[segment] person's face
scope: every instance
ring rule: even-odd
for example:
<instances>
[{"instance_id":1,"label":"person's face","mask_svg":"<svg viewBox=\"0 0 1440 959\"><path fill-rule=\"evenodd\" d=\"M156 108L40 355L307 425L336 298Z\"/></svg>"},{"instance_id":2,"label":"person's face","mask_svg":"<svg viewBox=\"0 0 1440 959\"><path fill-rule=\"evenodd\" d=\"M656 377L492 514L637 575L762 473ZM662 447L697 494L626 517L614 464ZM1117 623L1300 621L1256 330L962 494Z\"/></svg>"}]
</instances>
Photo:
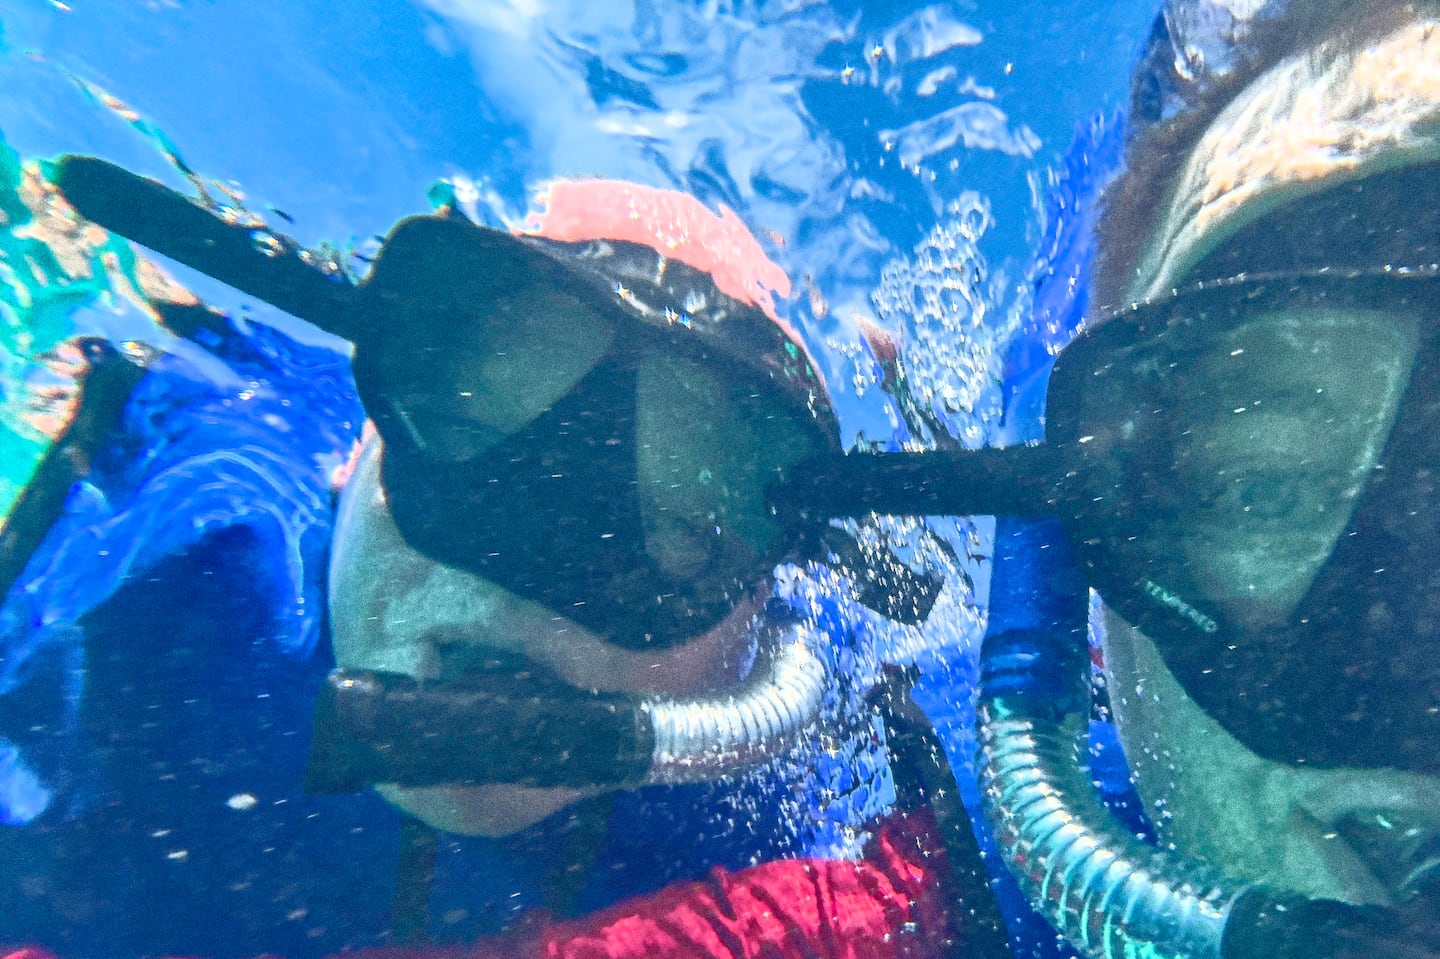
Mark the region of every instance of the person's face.
<instances>
[{"instance_id":1,"label":"person's face","mask_svg":"<svg viewBox=\"0 0 1440 959\"><path fill-rule=\"evenodd\" d=\"M1353 518L1371 473L1378 468L1416 363L1418 331L1434 319L1400 312L1313 306L1248 315L1175 365L1163 396L1175 432L1161 490L1167 521L1156 541L1171 547L1199 597L1262 647L1273 634L1278 656L1281 635L1305 616L1301 606ZM1186 694L1152 640L1107 609L1105 659L1116 723L1143 800L1165 841L1237 878L1259 881L1320 898L1399 906L1414 850L1440 836L1440 778L1369 768L1322 769L1272 762L1249 750ZM1345 661L1346 637L1326 635L1312 666ZM1302 645L1282 655L1307 655Z\"/></svg>"},{"instance_id":2,"label":"person's face","mask_svg":"<svg viewBox=\"0 0 1440 959\"><path fill-rule=\"evenodd\" d=\"M479 576L440 564L417 552L402 539L391 518L379 480L381 443L371 440L345 490L331 568L332 639L337 661L347 667L404 673L419 678L451 678L452 663L488 653L519 655L581 690L686 695L727 687L737 680L756 604L743 601L726 620L704 635L657 652L627 650L601 640L575 622L520 597ZM380 786L381 795L419 819L447 831L472 835L504 835L527 827L586 794L582 791L491 785L414 789Z\"/></svg>"},{"instance_id":3,"label":"person's face","mask_svg":"<svg viewBox=\"0 0 1440 959\"><path fill-rule=\"evenodd\" d=\"M1174 447L1174 474L1181 506L1171 536L1197 586L1235 622L1252 631L1282 624L1304 595L1352 516L1366 477L1379 459L1413 366L1416 347L1410 318L1359 310L1311 310L1256 316L1226 332L1220 341L1178 373L1176 426L1184 428Z\"/></svg>"},{"instance_id":4,"label":"person's face","mask_svg":"<svg viewBox=\"0 0 1440 959\"><path fill-rule=\"evenodd\" d=\"M1187 696L1150 639L1107 609L1105 616L1104 661L1110 700L1120 738L1138 790L1164 844L1172 844L1182 855L1198 857L1234 878L1261 882L1313 897L1382 905L1403 905L1406 877L1425 864L1410 859L1428 842L1432 857L1440 830L1440 778L1385 769L1309 769L1263 760L1238 742Z\"/></svg>"},{"instance_id":5,"label":"person's face","mask_svg":"<svg viewBox=\"0 0 1440 959\"><path fill-rule=\"evenodd\" d=\"M1321 565L1354 518L1358 494L1389 436L1415 354L1415 337L1386 315L1323 309L1269 327L1235 325L1230 346L1205 359L1210 368L1179 372L1188 381L1222 384L1174 418L1188 433L1174 441L1175 470L1157 470L1168 484L1153 494L1175 517L1155 540L1176 551L1187 578L1258 644L1300 609ZM1302 209L1308 197L1351 183L1363 204L1367 177L1434 155L1423 145L1440 103L1433 82L1435 26L1426 8L1399 8L1391 32L1336 31L1325 45L1296 51L1235 90L1192 144L1177 149L1168 183L1123 178L1111 189L1114 210L1141 199L1156 213L1133 256L1117 256L1110 303L1151 301L1210 274L1204 258L1229 243L1231 257L1263 248L1266 270L1280 269L1288 250L1265 229L1265 217ZM1258 881L1317 897L1398 906L1420 847L1440 848L1440 778L1381 768L1310 768L1267 761L1242 745L1187 695L1153 641L1107 608L1104 653L1109 695L1128 763L1163 842L1240 880ZM1351 262L1358 251L1323 225L1304 237L1301 265L1323 250L1337 271L1392 263ZM1378 213L1421 198L1394 206L1376 200L1376 214L1355 220L1372 233L1388 229ZM1344 663L1347 637L1341 634L1316 662ZM1397 629L1395 645L1418 641Z\"/></svg>"}]
</instances>

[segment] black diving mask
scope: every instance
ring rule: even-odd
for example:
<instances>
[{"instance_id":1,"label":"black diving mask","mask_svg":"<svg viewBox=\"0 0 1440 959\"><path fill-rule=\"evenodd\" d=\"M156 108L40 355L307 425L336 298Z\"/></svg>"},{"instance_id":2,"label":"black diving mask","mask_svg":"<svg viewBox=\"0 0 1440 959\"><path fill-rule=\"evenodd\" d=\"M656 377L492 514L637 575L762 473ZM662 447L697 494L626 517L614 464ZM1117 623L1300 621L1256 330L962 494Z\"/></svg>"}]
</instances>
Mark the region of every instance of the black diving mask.
<instances>
[{"instance_id":1,"label":"black diving mask","mask_svg":"<svg viewBox=\"0 0 1440 959\"><path fill-rule=\"evenodd\" d=\"M1090 583L1116 612L1153 638L1186 692L1251 750L1268 759L1324 767L1388 767L1430 773L1440 769L1440 566L1435 553L1440 537L1440 267L1361 273L1289 273L1214 281L1117 313L1078 336L1055 360L1048 387L1045 444L994 450L818 459L793 470L791 484L773 492L782 509L836 516L863 512L1057 514Z\"/></svg>"},{"instance_id":2,"label":"black diving mask","mask_svg":"<svg viewBox=\"0 0 1440 959\"><path fill-rule=\"evenodd\" d=\"M1097 322L1059 354L1047 396L1047 439L1067 451L1052 492L1092 585L1115 611L1151 637L1187 694L1253 752L1275 761L1322 767L1388 767L1433 775L1440 765L1440 565L1434 560L1440 533L1440 209L1417 198L1432 197L1440 167L1433 163L1395 169L1303 196L1262 216L1210 250L1187 274L1194 286Z\"/></svg>"},{"instance_id":3,"label":"black diving mask","mask_svg":"<svg viewBox=\"0 0 1440 959\"><path fill-rule=\"evenodd\" d=\"M796 471L781 500L791 509L841 515L871 509L883 512L1056 514L1062 521L1089 583L1117 613L1151 637L1188 694L1253 752L1277 762L1440 772L1440 495L1440 209L1414 209L1413 197L1433 194L1434 164L1394 171L1342 186L1270 213L1218 246L1189 273L1203 281L1096 321L1058 354L1048 382L1044 444L952 454L817 461ZM1342 271L1324 268L1327 257L1360 264L1414 264Z\"/></svg>"},{"instance_id":4,"label":"black diving mask","mask_svg":"<svg viewBox=\"0 0 1440 959\"><path fill-rule=\"evenodd\" d=\"M1212 282L1112 318L1068 345L1056 361L1047 400L1047 436L1067 461L1050 494L1092 584L1113 609L1152 638L1189 695L1251 750L1271 760L1323 767L1392 767L1427 773L1440 771L1435 745L1440 739L1440 567L1433 555L1440 536L1435 487L1440 450L1440 273L1429 271L1273 276Z\"/></svg>"},{"instance_id":5,"label":"black diving mask","mask_svg":"<svg viewBox=\"0 0 1440 959\"><path fill-rule=\"evenodd\" d=\"M362 288L373 313L353 318L356 382L385 442L381 477L395 522L409 544L447 565L468 570L580 623L610 643L652 648L682 641L714 626L796 546L802 532L783 527L764 499L766 486L801 460L838 445L838 431L819 377L797 345L758 310L724 309L717 295L691 299L691 312L646 302L685 303L685 296L660 293L624 261L654 271L655 254L612 244L600 250L504 234L452 219L415 218L395 228ZM672 262L664 278L679 289L703 289L704 275Z\"/></svg>"},{"instance_id":6,"label":"black diving mask","mask_svg":"<svg viewBox=\"0 0 1440 959\"><path fill-rule=\"evenodd\" d=\"M456 215L408 217L391 231L363 283L318 270L308 254L280 235L261 237L171 190L93 157L69 156L56 163L55 182L85 218L355 343L356 387L384 442L382 482L391 514L408 544L441 563L477 574L580 624L609 643L650 649L685 641L715 626L783 560L836 555L861 577L860 600L902 620L924 618L941 585L886 556L873 556L828 532L827 517L805 518L776 510L766 496L799 461L839 454L839 428L821 376L795 334L761 309L721 291L712 277L647 246L619 241L565 242L481 228Z\"/></svg>"},{"instance_id":7,"label":"black diving mask","mask_svg":"<svg viewBox=\"0 0 1440 959\"><path fill-rule=\"evenodd\" d=\"M1440 267L1400 271L1256 275L1211 281L1115 314L1083 332L1058 355L1047 389L1044 445L944 456L945 466L879 459L858 482L836 492L823 487L842 463L802 468L788 496L840 514L864 504L881 511L1057 514L1088 581L1110 607L1152 639L1188 695L1251 751L1276 762L1440 772L1440 507Z\"/></svg>"}]
</instances>

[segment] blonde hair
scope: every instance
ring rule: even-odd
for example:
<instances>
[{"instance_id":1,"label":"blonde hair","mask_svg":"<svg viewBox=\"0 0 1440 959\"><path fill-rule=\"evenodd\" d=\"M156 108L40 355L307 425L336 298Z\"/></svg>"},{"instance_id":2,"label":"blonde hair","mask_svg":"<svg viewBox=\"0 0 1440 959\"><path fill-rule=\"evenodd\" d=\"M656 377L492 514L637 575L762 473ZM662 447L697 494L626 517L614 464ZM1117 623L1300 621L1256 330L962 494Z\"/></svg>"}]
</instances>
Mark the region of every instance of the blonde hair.
<instances>
[{"instance_id":1,"label":"blonde hair","mask_svg":"<svg viewBox=\"0 0 1440 959\"><path fill-rule=\"evenodd\" d=\"M1224 139L1225 131L1213 132L1218 121L1233 122L1226 114L1239 101L1264 99L1250 89L1266 75L1290 71L1284 82L1310 84L1319 97L1339 97L1350 72L1373 44L1392 41L1409 30L1423 30L1423 20L1440 16L1440 4L1384 1L1358 4L1352 0L1317 0L1293 4L1253 29L1226 73L1198 79L1181 77L1186 64L1169 64L1175 84L1188 87L1189 101L1183 110L1133 134L1127 146L1126 171L1110 185L1103 198L1091 311L1098 314L1120 307L1154 286L1178 278L1187 255L1165 262L1166 252L1156 248L1170 243L1185 228L1174 221L1195 210L1199 194L1214 199L1209 188L1195 184L1196 153L1217 149L1217 143L1205 144L1206 138ZM1411 37L1425 51L1438 43L1427 36ZM1143 77L1137 77L1134 100L1141 99ZM1265 172L1272 177L1284 175L1273 162ZM1236 197L1230 197L1229 206L1239 206Z\"/></svg>"}]
</instances>

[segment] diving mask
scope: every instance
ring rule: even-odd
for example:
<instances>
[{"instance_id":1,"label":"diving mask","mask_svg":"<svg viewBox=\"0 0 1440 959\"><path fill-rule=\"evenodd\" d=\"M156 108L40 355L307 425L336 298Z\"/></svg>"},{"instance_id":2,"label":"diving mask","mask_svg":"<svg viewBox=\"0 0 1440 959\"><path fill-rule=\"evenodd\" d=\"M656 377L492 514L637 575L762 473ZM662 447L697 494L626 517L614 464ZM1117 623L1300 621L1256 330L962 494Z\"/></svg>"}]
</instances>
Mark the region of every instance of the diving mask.
<instances>
[{"instance_id":1,"label":"diving mask","mask_svg":"<svg viewBox=\"0 0 1440 959\"><path fill-rule=\"evenodd\" d=\"M93 158L66 157L57 165L57 183L85 217L354 342L357 390L384 440L383 486L395 521L410 544L440 562L481 575L621 645L648 647L680 642L719 623L744 594L825 525L789 526L766 505L765 490L800 459L838 450L838 428L821 378L800 340L760 306L723 292L713 276L651 247L621 240L554 240L481 228L457 216L411 217L394 227L366 280L356 285L322 273L292 244L261 251L248 232L155 183Z\"/></svg>"},{"instance_id":2,"label":"diving mask","mask_svg":"<svg viewBox=\"0 0 1440 959\"><path fill-rule=\"evenodd\" d=\"M1440 675L1432 654L1440 635L1428 600L1439 588L1431 555L1438 531L1431 519L1440 398L1431 385L1440 369L1440 273L1414 272L1262 276L1210 283L1112 319L1076 340L1058 358L1051 380L1047 434L1071 455L1053 493L1088 579L1115 611L1156 641L1187 693L1255 753L1277 761L1318 766L1386 766L1434 773L1440 717L1416 704L1440 702Z\"/></svg>"}]
</instances>

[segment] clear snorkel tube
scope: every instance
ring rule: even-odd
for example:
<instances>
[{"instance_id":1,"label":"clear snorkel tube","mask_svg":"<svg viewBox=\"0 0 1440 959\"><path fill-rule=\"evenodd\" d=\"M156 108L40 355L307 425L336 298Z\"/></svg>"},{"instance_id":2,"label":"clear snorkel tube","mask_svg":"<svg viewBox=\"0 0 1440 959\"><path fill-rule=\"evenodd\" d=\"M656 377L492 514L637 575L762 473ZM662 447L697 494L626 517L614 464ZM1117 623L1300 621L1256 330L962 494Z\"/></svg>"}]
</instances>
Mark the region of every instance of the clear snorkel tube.
<instances>
[{"instance_id":1,"label":"clear snorkel tube","mask_svg":"<svg viewBox=\"0 0 1440 959\"><path fill-rule=\"evenodd\" d=\"M832 678L822 647L828 639L814 622L801 621L763 627L757 658L748 678L740 687L721 695L668 699L657 698L642 700L638 708L647 717L654 744L647 781L654 783L712 781L774 759L789 751L818 719Z\"/></svg>"},{"instance_id":2,"label":"clear snorkel tube","mask_svg":"<svg viewBox=\"0 0 1440 959\"><path fill-rule=\"evenodd\" d=\"M1436 920L1420 915L1434 900L1407 911L1308 898L1221 875L1199 861L1145 843L1128 832L1101 804L1084 761L1088 743L1089 665L1083 644L1068 643L1060 650L1056 633L1014 632L985 642L978 710L982 796L985 813L1007 865L1030 902L1069 942L1093 959L1144 957L1189 959L1368 959L1373 956L1435 958ZM1064 698L1053 698L1056 684L1069 686Z\"/></svg>"}]
</instances>

